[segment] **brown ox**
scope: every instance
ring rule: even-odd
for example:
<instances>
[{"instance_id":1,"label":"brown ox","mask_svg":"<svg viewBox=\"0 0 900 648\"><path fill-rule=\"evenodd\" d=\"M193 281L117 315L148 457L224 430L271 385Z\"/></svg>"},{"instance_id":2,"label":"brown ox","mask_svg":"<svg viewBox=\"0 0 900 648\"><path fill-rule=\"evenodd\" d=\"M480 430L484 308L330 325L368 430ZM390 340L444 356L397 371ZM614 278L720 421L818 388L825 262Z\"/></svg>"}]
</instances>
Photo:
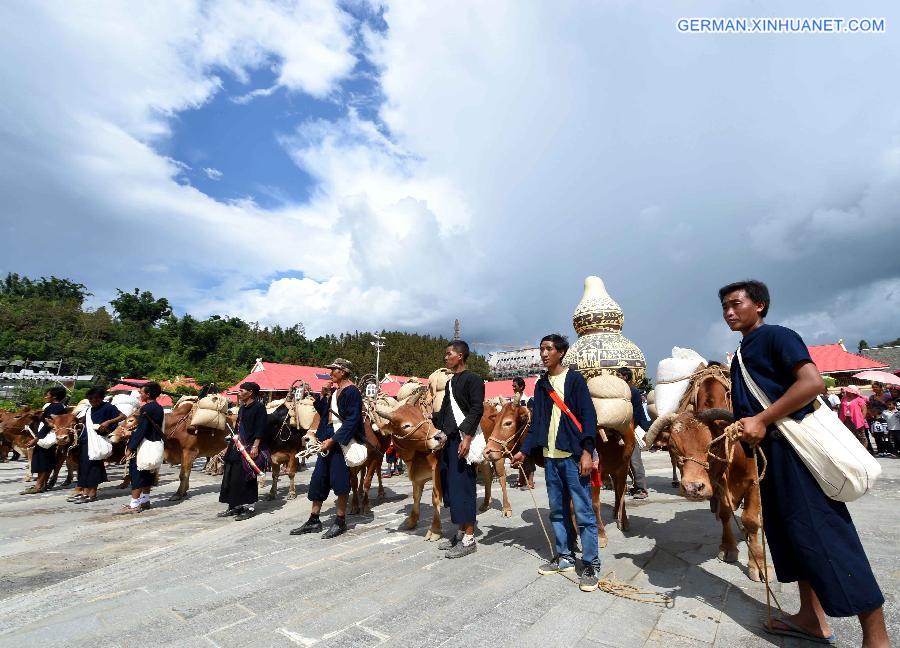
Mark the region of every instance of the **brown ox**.
<instances>
[{"instance_id":1,"label":"brown ox","mask_svg":"<svg viewBox=\"0 0 900 648\"><path fill-rule=\"evenodd\" d=\"M304 440L308 430L290 425L290 412L287 404L282 404L267 416L267 420L269 427L269 448L271 453L272 485L264 499L274 500L277 495L277 485L283 466L290 482L286 499L291 500L297 498L295 481L295 477L300 461L295 455L305 447ZM319 422L319 416L317 413L310 429L315 431Z\"/></svg>"},{"instance_id":2,"label":"brown ox","mask_svg":"<svg viewBox=\"0 0 900 648\"><path fill-rule=\"evenodd\" d=\"M759 567L763 567L762 552L758 537L761 507L759 492L755 485L758 474L755 457L747 457L741 446L735 446L731 461L726 461L725 438L711 445L713 439L721 435L725 426L734 421L733 413L723 409L710 409L698 414L686 412L659 417L648 434L648 443L660 448L664 443L681 468L681 492L687 498L693 500L711 500L711 508L722 524L722 536L718 558L726 562L735 562L738 557L737 541L732 526L732 516L743 502L741 521L749 540L748 574L751 580L760 582L761 576Z\"/></svg>"},{"instance_id":3,"label":"brown ox","mask_svg":"<svg viewBox=\"0 0 900 648\"><path fill-rule=\"evenodd\" d=\"M502 493L502 517L512 517L512 509L508 498L505 468L505 460L516 454L521 448L522 443L527 436L530 417L529 409L514 402L505 403L499 411L491 404L486 402L481 424L485 436L486 446L483 453L485 460L481 463L479 468L484 478L485 490L484 500L479 510L483 512L490 508L491 496L491 486L493 479L492 467L499 480Z\"/></svg>"},{"instance_id":4,"label":"brown ox","mask_svg":"<svg viewBox=\"0 0 900 648\"><path fill-rule=\"evenodd\" d=\"M33 438L30 427L40 419L42 410L29 407L25 407L16 412L0 411L0 435L11 447L21 449L26 456L25 482L30 482L32 478L30 467L32 449L27 445Z\"/></svg>"},{"instance_id":5,"label":"brown ox","mask_svg":"<svg viewBox=\"0 0 900 648\"><path fill-rule=\"evenodd\" d=\"M378 434L392 436L399 457L406 463L408 476L413 486L413 499L412 510L401 527L410 530L416 528L420 515L420 501L426 482L432 480L432 495L433 517L432 524L424 538L429 541L438 541L441 537L441 523L440 516L442 497L440 477L440 460L438 452L446 442L446 435L435 428L431 420L417 404L416 396L392 410L380 404L376 404Z\"/></svg>"},{"instance_id":6,"label":"brown ox","mask_svg":"<svg viewBox=\"0 0 900 648\"><path fill-rule=\"evenodd\" d=\"M633 421L630 421L622 430L605 429L605 436L598 431L596 439L596 446L600 459L599 469L601 482L608 476L614 486L614 502L613 507L617 528L624 532L629 530L629 523L625 507L625 490L631 457L636 441ZM592 485L592 504L596 515L600 548L606 548L608 540L600 512L600 501L601 487Z\"/></svg>"}]
</instances>

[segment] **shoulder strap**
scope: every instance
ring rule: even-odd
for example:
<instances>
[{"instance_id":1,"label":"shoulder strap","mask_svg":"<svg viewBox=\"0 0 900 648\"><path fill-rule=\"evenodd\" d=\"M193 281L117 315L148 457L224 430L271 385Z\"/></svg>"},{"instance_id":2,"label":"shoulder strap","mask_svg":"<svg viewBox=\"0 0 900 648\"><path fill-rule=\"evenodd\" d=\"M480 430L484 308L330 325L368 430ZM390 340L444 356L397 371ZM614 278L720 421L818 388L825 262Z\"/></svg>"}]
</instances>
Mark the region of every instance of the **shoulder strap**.
<instances>
[{"instance_id":1,"label":"shoulder strap","mask_svg":"<svg viewBox=\"0 0 900 648\"><path fill-rule=\"evenodd\" d=\"M583 426L578 420L557 392L555 391L550 383L549 384L549 377L545 385L545 387L550 397L558 408L569 417L580 433L583 433Z\"/></svg>"},{"instance_id":2,"label":"shoulder strap","mask_svg":"<svg viewBox=\"0 0 900 648\"><path fill-rule=\"evenodd\" d=\"M753 396L765 410L771 406L771 402L765 394L752 378L744 365L739 346L735 354L745 383Z\"/></svg>"}]
</instances>

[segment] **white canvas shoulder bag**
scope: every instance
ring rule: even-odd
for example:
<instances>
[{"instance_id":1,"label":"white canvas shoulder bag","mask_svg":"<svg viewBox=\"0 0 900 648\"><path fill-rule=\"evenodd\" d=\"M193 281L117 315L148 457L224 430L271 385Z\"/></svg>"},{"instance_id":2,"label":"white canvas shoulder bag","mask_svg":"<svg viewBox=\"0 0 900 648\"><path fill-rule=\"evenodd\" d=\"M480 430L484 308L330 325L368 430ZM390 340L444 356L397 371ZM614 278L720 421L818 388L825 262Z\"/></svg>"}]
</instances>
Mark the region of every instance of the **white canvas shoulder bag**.
<instances>
[{"instance_id":1,"label":"white canvas shoulder bag","mask_svg":"<svg viewBox=\"0 0 900 648\"><path fill-rule=\"evenodd\" d=\"M85 414L85 426L87 434L88 452L89 460L94 461L107 459L112 454L113 448L110 442L96 431L96 427L91 418L92 408L88 408Z\"/></svg>"},{"instance_id":2,"label":"white canvas shoulder bag","mask_svg":"<svg viewBox=\"0 0 900 648\"><path fill-rule=\"evenodd\" d=\"M475 434L470 443L469 450L465 459L468 464L475 465L482 463L484 459L483 453L486 446L484 434L479 421ZM465 419L465 416L457 402L453 394L452 386L453 378L447 384L446 391L449 396L452 410L457 426L460 426Z\"/></svg>"},{"instance_id":3,"label":"white canvas shoulder bag","mask_svg":"<svg viewBox=\"0 0 900 648\"><path fill-rule=\"evenodd\" d=\"M799 421L786 417L776 422L776 426L810 471L828 498L843 502L854 501L866 493L874 484L881 472L881 466L839 419L834 412L818 396L813 403L814 410ZM772 404L766 395L752 379L743 362L739 347L736 356L745 383L753 396L765 410Z\"/></svg>"}]
</instances>

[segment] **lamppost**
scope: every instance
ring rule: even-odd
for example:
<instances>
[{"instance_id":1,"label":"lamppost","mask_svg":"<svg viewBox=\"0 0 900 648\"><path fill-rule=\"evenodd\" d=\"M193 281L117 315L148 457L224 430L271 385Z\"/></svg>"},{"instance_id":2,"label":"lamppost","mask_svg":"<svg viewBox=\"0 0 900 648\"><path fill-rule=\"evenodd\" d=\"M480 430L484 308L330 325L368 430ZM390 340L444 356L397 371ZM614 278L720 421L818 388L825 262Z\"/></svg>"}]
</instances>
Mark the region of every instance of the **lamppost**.
<instances>
[{"instance_id":1,"label":"lamppost","mask_svg":"<svg viewBox=\"0 0 900 648\"><path fill-rule=\"evenodd\" d=\"M376 371L375 373L376 381L380 382L379 372L380 366L380 351L385 345L384 341L386 338L373 333L375 340L369 343L376 348Z\"/></svg>"}]
</instances>

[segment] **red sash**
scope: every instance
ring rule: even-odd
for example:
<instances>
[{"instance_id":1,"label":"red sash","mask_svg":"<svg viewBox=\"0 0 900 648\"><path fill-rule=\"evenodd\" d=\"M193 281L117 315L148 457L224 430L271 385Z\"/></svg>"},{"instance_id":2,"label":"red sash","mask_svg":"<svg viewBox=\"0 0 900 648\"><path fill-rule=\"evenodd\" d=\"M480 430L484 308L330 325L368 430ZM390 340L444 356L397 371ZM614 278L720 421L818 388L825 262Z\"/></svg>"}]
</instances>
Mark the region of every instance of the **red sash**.
<instances>
[{"instance_id":1,"label":"red sash","mask_svg":"<svg viewBox=\"0 0 900 648\"><path fill-rule=\"evenodd\" d=\"M546 388L549 395L558 408L569 417L580 433L583 433L583 427L574 414L559 395L548 382ZM592 469L591 476L591 485L598 488L602 486L602 482L599 469Z\"/></svg>"}]
</instances>

